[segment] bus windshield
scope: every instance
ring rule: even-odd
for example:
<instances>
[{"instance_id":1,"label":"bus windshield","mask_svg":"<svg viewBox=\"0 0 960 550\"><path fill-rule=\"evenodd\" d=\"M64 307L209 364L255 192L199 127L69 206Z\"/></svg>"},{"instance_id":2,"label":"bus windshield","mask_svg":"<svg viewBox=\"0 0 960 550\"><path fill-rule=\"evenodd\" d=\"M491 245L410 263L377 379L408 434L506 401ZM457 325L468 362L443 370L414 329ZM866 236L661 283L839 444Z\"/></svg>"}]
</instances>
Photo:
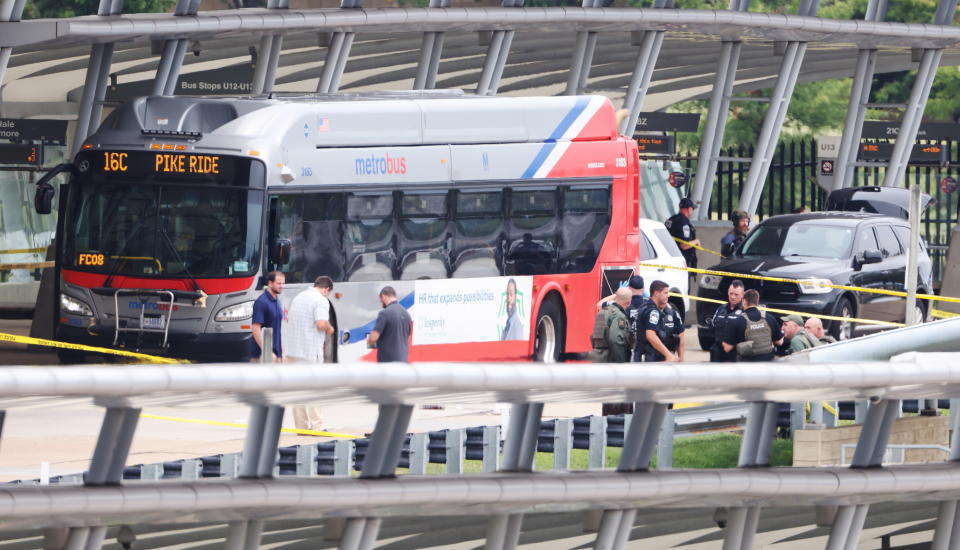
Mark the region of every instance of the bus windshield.
<instances>
[{"instance_id":1,"label":"bus windshield","mask_svg":"<svg viewBox=\"0 0 960 550\"><path fill-rule=\"evenodd\" d=\"M98 177L94 174L75 181L64 227L65 239L63 264L65 268L115 275L146 277L214 277L251 276L259 266L264 191L237 185L187 185L176 183Z\"/></svg>"}]
</instances>

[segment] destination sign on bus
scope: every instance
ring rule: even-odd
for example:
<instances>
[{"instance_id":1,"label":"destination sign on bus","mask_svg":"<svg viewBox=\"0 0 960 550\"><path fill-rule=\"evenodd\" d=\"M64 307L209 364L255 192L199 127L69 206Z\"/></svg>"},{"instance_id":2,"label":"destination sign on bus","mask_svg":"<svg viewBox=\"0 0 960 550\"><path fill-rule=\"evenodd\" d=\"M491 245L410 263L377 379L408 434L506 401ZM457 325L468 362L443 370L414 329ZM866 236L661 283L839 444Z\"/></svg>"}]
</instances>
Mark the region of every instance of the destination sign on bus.
<instances>
[{"instance_id":1,"label":"destination sign on bus","mask_svg":"<svg viewBox=\"0 0 960 550\"><path fill-rule=\"evenodd\" d=\"M90 167L94 173L109 175L119 175L138 178L168 177L209 178L218 182L231 182L235 173L237 158L218 155L200 154L170 151L146 152L109 150L109 151L91 151L87 153Z\"/></svg>"},{"instance_id":2,"label":"destination sign on bus","mask_svg":"<svg viewBox=\"0 0 960 550\"><path fill-rule=\"evenodd\" d=\"M220 174L220 155L201 155L177 153L153 153L153 171L160 173L187 174ZM130 168L129 161L130 153L122 152L102 151L103 162L102 171L107 172L128 172Z\"/></svg>"}]
</instances>

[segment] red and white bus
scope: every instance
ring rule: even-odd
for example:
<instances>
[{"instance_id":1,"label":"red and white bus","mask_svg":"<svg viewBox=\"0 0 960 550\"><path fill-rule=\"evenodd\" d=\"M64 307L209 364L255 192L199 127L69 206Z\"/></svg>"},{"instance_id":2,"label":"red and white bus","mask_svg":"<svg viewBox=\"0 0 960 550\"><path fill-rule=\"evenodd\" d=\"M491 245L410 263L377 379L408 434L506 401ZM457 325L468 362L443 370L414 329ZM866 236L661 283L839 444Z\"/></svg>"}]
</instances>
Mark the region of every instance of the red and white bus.
<instances>
[{"instance_id":1,"label":"red and white bus","mask_svg":"<svg viewBox=\"0 0 960 550\"><path fill-rule=\"evenodd\" d=\"M285 304L321 274L336 281L331 302L337 334L335 355L342 361L373 358L364 341L380 308L378 292L385 285L393 286L414 320L410 360L558 360L565 354L588 352L596 301L638 270L639 175L636 142L618 134L613 105L601 96L526 98L395 96L384 97L219 99L180 97L145 97L119 107L84 144L69 170L73 175L63 192L58 243L59 339L72 342L140 349L196 360L244 360L248 354L252 304L263 288L263 274L276 269L286 273ZM41 211L51 192L43 182L37 196Z\"/></svg>"}]
</instances>

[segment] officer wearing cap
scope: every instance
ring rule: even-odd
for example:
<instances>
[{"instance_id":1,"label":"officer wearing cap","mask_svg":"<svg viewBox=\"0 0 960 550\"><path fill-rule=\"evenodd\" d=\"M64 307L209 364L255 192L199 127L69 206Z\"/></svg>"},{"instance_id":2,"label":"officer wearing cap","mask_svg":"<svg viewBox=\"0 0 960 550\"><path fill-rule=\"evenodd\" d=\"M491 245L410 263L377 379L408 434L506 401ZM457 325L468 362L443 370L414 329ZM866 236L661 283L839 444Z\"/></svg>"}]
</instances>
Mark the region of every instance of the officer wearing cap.
<instances>
[{"instance_id":1,"label":"officer wearing cap","mask_svg":"<svg viewBox=\"0 0 960 550\"><path fill-rule=\"evenodd\" d=\"M701 246L700 240L696 238L696 232L689 218L693 215L694 205L693 201L686 197L679 200L679 212L666 220L665 225L671 236L682 241L677 243L686 261L688 267L697 268L697 259L695 246Z\"/></svg>"},{"instance_id":2,"label":"officer wearing cap","mask_svg":"<svg viewBox=\"0 0 960 550\"><path fill-rule=\"evenodd\" d=\"M787 355L805 350L814 347L821 342L805 330L804 319L798 314L790 314L785 316L781 317L783 334L786 340L783 346L783 355Z\"/></svg>"},{"instance_id":3,"label":"officer wearing cap","mask_svg":"<svg viewBox=\"0 0 960 550\"><path fill-rule=\"evenodd\" d=\"M721 254L723 258L729 258L746 237L749 230L750 219L748 213L742 210L735 210L730 217L733 224L733 229L722 237L721 242Z\"/></svg>"}]
</instances>

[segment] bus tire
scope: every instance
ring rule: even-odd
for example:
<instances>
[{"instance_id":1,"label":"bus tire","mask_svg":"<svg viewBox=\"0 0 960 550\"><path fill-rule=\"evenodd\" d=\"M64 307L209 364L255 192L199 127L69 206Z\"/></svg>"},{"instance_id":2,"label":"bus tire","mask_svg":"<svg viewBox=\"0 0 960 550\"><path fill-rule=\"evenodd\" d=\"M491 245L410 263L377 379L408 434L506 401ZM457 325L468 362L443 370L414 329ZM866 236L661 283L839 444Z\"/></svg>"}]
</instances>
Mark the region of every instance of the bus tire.
<instances>
[{"instance_id":1,"label":"bus tire","mask_svg":"<svg viewBox=\"0 0 960 550\"><path fill-rule=\"evenodd\" d=\"M548 296L542 302L538 312L534 335L534 361L546 363L556 363L562 360L564 348L565 320L563 309L556 296Z\"/></svg>"}]
</instances>

